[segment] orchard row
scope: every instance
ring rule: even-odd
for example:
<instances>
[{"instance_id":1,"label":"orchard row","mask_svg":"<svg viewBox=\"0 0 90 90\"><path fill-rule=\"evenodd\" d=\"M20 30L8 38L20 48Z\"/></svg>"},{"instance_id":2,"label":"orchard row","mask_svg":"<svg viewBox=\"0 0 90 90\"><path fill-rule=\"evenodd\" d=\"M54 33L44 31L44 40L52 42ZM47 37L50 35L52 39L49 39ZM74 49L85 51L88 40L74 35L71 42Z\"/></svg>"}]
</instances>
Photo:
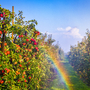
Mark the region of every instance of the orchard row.
<instances>
[{"instance_id":1,"label":"orchard row","mask_svg":"<svg viewBox=\"0 0 90 90\"><path fill-rule=\"evenodd\" d=\"M83 42L78 43L80 42L78 42L77 46L71 46L70 52L69 52L67 56L68 56L69 62L72 66L78 75L80 76L81 80L83 80L83 82L85 82L89 87L90 85L90 33L88 30L86 34L87 34L87 39L85 36L82 41Z\"/></svg>"},{"instance_id":2,"label":"orchard row","mask_svg":"<svg viewBox=\"0 0 90 90\"><path fill-rule=\"evenodd\" d=\"M49 42L45 42L45 38L37 29L36 31L35 25L37 25L37 21L35 20L23 21L24 17L22 15L22 11L19 11L18 18L14 13L14 17L13 15L13 13L6 9L3 9L4 8L0 7L0 90L36 90L42 90L46 88L48 86L47 81L53 74L50 70L50 68L52 68L51 64L49 63L45 57L45 51L43 48L46 43L47 48L49 46L52 44L53 40L49 39L48 38ZM13 18L15 18L15 24L11 25L11 22ZM56 50L55 47L54 49Z\"/></svg>"}]
</instances>

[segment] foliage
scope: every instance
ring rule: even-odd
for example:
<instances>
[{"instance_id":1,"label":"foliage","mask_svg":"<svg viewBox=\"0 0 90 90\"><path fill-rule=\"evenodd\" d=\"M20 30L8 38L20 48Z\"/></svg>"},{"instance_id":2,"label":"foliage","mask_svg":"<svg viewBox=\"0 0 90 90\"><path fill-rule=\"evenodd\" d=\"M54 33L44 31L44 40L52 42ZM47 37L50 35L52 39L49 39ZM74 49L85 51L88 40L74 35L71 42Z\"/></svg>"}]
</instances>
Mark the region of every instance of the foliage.
<instances>
[{"instance_id":1,"label":"foliage","mask_svg":"<svg viewBox=\"0 0 90 90\"><path fill-rule=\"evenodd\" d=\"M90 90L90 86L89 88L85 83L82 82L76 72L75 70L74 72L74 70L70 64L68 63L70 62L66 62L69 60L65 57L65 59L63 63L63 64L65 68L67 72L68 70L68 75L70 79L71 83L70 87L74 88L72 89L75 90Z\"/></svg>"},{"instance_id":2,"label":"foliage","mask_svg":"<svg viewBox=\"0 0 90 90\"><path fill-rule=\"evenodd\" d=\"M79 76L83 81L84 82L89 86L90 86L90 33L87 29L87 33L85 34L87 34L87 38L84 37L82 41L82 42L79 43L78 41L78 45L74 47L75 46L71 46L70 52L68 52L68 56L67 56L69 60L69 62L72 66Z\"/></svg>"},{"instance_id":3,"label":"foliage","mask_svg":"<svg viewBox=\"0 0 90 90\"><path fill-rule=\"evenodd\" d=\"M35 25L37 25L37 21L35 20L23 21L24 17L22 17L22 11L19 11L18 18L15 14L13 17L13 13L6 9L4 9L0 7L0 13L1 17L0 24L0 60L0 90L34 90L45 89L46 87L45 83L47 80L52 74L50 70L51 64L45 59L44 54L43 47L41 46L41 42L39 38L42 36L40 32L39 31L35 29ZM15 24L11 25L11 22L14 17L15 19ZM13 38L11 37L13 36ZM12 33L12 36L11 35Z\"/></svg>"},{"instance_id":4,"label":"foliage","mask_svg":"<svg viewBox=\"0 0 90 90\"><path fill-rule=\"evenodd\" d=\"M64 52L60 47L58 51L61 62L62 61L64 61L65 60L64 55L65 57Z\"/></svg>"}]
</instances>

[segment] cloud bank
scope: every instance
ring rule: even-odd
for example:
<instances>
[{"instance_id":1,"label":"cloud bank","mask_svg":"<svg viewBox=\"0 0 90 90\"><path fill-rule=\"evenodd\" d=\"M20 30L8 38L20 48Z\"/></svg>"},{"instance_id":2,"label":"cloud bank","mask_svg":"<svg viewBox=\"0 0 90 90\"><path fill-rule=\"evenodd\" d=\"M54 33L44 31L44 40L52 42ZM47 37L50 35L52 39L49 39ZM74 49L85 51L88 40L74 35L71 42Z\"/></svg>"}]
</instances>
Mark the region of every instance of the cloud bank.
<instances>
[{"instance_id":1,"label":"cloud bank","mask_svg":"<svg viewBox=\"0 0 90 90\"><path fill-rule=\"evenodd\" d=\"M57 28L58 31L63 31L63 33L61 34L68 36L66 37L71 36L75 38L83 38L83 36L81 36L80 32L79 34L79 29L75 27L76 28L73 28L69 26L64 29L65 28Z\"/></svg>"}]
</instances>

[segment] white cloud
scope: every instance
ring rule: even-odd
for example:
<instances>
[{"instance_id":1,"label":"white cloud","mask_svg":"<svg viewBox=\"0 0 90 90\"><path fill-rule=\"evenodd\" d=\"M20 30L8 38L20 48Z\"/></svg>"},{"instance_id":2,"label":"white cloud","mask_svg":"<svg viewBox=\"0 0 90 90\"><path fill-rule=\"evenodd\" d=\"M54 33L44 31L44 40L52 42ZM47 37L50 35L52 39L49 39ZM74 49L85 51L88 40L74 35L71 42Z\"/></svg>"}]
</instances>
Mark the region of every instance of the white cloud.
<instances>
[{"instance_id":1,"label":"white cloud","mask_svg":"<svg viewBox=\"0 0 90 90\"><path fill-rule=\"evenodd\" d=\"M44 34L47 33L45 34L49 35L53 33L45 32L40 32Z\"/></svg>"},{"instance_id":2,"label":"white cloud","mask_svg":"<svg viewBox=\"0 0 90 90\"><path fill-rule=\"evenodd\" d=\"M58 31L63 31L65 29L61 28L57 28Z\"/></svg>"},{"instance_id":3,"label":"white cloud","mask_svg":"<svg viewBox=\"0 0 90 90\"><path fill-rule=\"evenodd\" d=\"M75 37L73 38L82 38L84 37L79 34L79 29L77 28L72 28L63 34L68 35Z\"/></svg>"},{"instance_id":4,"label":"white cloud","mask_svg":"<svg viewBox=\"0 0 90 90\"><path fill-rule=\"evenodd\" d=\"M49 35L52 34L52 36L56 35L54 36L59 35L62 33L56 33L58 32L54 33L46 32L40 32L43 34L47 33L45 34Z\"/></svg>"},{"instance_id":5,"label":"white cloud","mask_svg":"<svg viewBox=\"0 0 90 90\"><path fill-rule=\"evenodd\" d=\"M69 26L64 29L65 28L57 28L58 31L68 31L72 28Z\"/></svg>"},{"instance_id":6,"label":"white cloud","mask_svg":"<svg viewBox=\"0 0 90 90\"><path fill-rule=\"evenodd\" d=\"M57 28L58 31L65 31L61 34L67 35L67 38L69 36L73 36L75 38L82 38L84 37L80 35L79 30L78 28L73 28L69 26L64 29L62 28Z\"/></svg>"},{"instance_id":7,"label":"white cloud","mask_svg":"<svg viewBox=\"0 0 90 90\"><path fill-rule=\"evenodd\" d=\"M69 26L68 27L67 26L65 30L68 31L72 28Z\"/></svg>"}]
</instances>

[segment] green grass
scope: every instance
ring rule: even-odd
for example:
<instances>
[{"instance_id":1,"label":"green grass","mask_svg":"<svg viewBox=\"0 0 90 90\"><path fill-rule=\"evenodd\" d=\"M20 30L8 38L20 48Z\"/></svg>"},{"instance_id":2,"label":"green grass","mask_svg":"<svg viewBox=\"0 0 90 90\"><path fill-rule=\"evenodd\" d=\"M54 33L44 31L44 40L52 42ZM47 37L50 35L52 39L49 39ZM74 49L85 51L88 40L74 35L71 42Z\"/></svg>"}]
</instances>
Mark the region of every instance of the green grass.
<instances>
[{"instance_id":1,"label":"green grass","mask_svg":"<svg viewBox=\"0 0 90 90\"><path fill-rule=\"evenodd\" d=\"M67 61L69 60L65 58L65 62L64 60L63 64L65 68L68 72L71 82L73 85L74 90L90 90L90 87L89 87L84 83L81 81L79 77L75 72L71 66Z\"/></svg>"},{"instance_id":2,"label":"green grass","mask_svg":"<svg viewBox=\"0 0 90 90\"><path fill-rule=\"evenodd\" d=\"M65 68L68 73L70 80L73 86L72 85L73 90L90 90L90 86L89 88L85 83L83 83L73 69L66 58L65 57L65 61L60 62L63 63L63 64ZM46 90L67 90L69 89L65 89L67 88L59 81L60 79L57 75L57 79L54 79L51 83L51 87L50 87Z\"/></svg>"},{"instance_id":3,"label":"green grass","mask_svg":"<svg viewBox=\"0 0 90 90\"><path fill-rule=\"evenodd\" d=\"M50 83L51 87L50 87L45 90L66 90L68 89L64 86L65 85L60 82L60 79L57 74L57 79L55 79Z\"/></svg>"}]
</instances>

